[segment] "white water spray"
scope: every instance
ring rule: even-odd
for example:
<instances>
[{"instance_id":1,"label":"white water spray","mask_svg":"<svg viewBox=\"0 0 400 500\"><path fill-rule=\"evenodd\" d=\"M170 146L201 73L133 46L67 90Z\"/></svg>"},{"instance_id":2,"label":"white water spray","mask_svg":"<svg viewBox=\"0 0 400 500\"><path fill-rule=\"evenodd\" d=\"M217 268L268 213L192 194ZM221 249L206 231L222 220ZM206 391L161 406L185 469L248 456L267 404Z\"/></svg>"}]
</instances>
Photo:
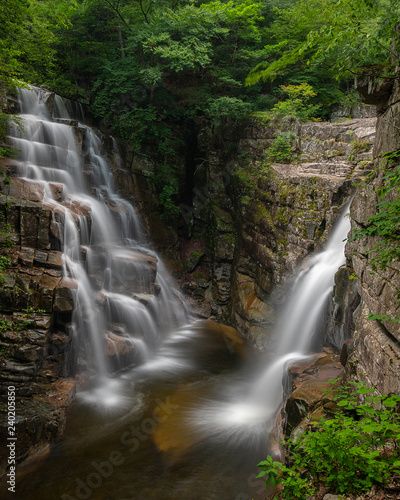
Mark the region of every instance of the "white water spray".
<instances>
[{"instance_id":1,"label":"white water spray","mask_svg":"<svg viewBox=\"0 0 400 500\"><path fill-rule=\"evenodd\" d=\"M350 229L350 221L348 215L349 203L345 208L329 239L325 250L315 255L311 261L309 269L303 273L300 279L296 280L296 286L281 314L273 335L279 342L276 360L268 365L257 379L251 385L251 389L240 387L241 393L235 395L228 401L207 401L206 405L197 408L192 415L194 432L209 436L224 436L233 440L250 438L254 433L258 433L263 425L274 426L277 415L283 402L283 382L288 368L292 363L309 358L308 351L319 319L323 313L334 284L334 277L337 270L345 261L344 250L345 240Z\"/></svg>"},{"instance_id":2,"label":"white water spray","mask_svg":"<svg viewBox=\"0 0 400 500\"><path fill-rule=\"evenodd\" d=\"M140 221L131 204L118 196L114 189L114 180L103 150L100 134L83 123L84 115L80 105L54 95L52 117L48 105L50 94L34 87L28 89L19 89L22 128L11 124L9 138L18 151L18 172L22 181L29 185L42 186L42 199L39 190L35 200L52 209L52 225L57 228L64 255L64 276L73 279L77 285L74 294L73 330L84 348L89 365L104 377L110 370L105 345L108 341L109 351L118 351L118 343L124 348L130 341L137 355L135 359L146 359L164 333L186 321L188 317L182 302L170 288L165 269L157 255L149 250ZM141 289L145 289L147 307L135 296ZM121 162L115 140L112 145L120 169ZM154 295L154 280L159 286L159 296Z\"/></svg>"}]
</instances>

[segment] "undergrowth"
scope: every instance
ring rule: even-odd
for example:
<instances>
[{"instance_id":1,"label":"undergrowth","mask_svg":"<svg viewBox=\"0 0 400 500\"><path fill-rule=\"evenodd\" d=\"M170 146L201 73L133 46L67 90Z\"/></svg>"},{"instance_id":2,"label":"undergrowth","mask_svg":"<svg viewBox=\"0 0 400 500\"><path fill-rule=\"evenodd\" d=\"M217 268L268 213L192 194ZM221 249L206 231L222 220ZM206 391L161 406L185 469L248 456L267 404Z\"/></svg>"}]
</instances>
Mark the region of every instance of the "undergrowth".
<instances>
[{"instance_id":1,"label":"undergrowth","mask_svg":"<svg viewBox=\"0 0 400 500\"><path fill-rule=\"evenodd\" d=\"M399 448L400 430L400 416L398 412L400 396L394 395L380 395L362 383L353 383L348 386L342 387L334 398L337 402L338 411L330 418L325 420L321 419L312 423L313 429L306 432L296 439L289 439L285 444L288 451L288 459L286 464L274 461L271 456L257 465L262 469L258 477L266 478L266 487L282 484L283 490L273 498L291 500L304 500L307 495L313 495L320 486L326 487L335 494L361 493L370 490L374 484L384 484L390 476L400 471L400 452Z\"/></svg>"}]
</instances>

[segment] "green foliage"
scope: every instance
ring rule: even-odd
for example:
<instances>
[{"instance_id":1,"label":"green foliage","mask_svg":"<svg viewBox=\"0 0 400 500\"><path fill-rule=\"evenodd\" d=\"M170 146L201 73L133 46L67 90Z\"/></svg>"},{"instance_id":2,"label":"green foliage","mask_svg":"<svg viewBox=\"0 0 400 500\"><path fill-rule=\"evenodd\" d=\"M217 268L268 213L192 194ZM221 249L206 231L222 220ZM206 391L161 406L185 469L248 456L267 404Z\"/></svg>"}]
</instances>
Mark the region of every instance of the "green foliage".
<instances>
[{"instance_id":1,"label":"green foliage","mask_svg":"<svg viewBox=\"0 0 400 500\"><path fill-rule=\"evenodd\" d=\"M8 116L0 110L0 158L9 156L9 148L6 142L6 131L8 120Z\"/></svg>"},{"instance_id":2,"label":"green foliage","mask_svg":"<svg viewBox=\"0 0 400 500\"><path fill-rule=\"evenodd\" d=\"M97 46L96 57L93 53L93 72L91 58L76 77L91 93L91 109L110 130L133 142L138 150L158 142L162 128L167 128L162 132L166 137L177 122L188 121L201 113L217 123L241 119L252 109L249 96L259 97L256 89L244 90L242 84L251 64L258 60L259 54L255 48L263 45L261 28L264 12L272 10L259 1L243 0L194 4L190 2L152 4L145 17L137 9L137 3L91 0L86 3L84 11L74 20L70 33L81 42L89 37L87 24L104 24L102 35L95 30L91 38L95 38ZM85 44L77 55L78 61L88 59L88 50ZM101 57L102 50L107 52L107 58ZM92 72L98 73L93 79ZM74 33L75 26L80 30ZM94 81L93 88L88 87Z\"/></svg>"},{"instance_id":3,"label":"green foliage","mask_svg":"<svg viewBox=\"0 0 400 500\"><path fill-rule=\"evenodd\" d=\"M317 484L328 487L332 492L346 494L368 491L376 483L382 484L393 474L399 472L400 456L398 441L400 434L400 417L397 411L400 401L400 395L379 395L361 383L356 383L341 389L335 398L339 409L331 419L314 422L314 430L305 432L295 441L289 439L288 444L290 451L290 467L274 461L269 457L258 465L263 469L258 478L267 476L266 487L283 483L283 499L303 499L308 495L312 495Z\"/></svg>"},{"instance_id":4,"label":"green foliage","mask_svg":"<svg viewBox=\"0 0 400 500\"><path fill-rule=\"evenodd\" d=\"M214 123L219 125L229 120L240 120L245 117L248 116L251 110L251 105L238 98L226 96L223 96L216 99L210 99L207 108L205 108L205 114L212 118Z\"/></svg>"},{"instance_id":5,"label":"green foliage","mask_svg":"<svg viewBox=\"0 0 400 500\"><path fill-rule=\"evenodd\" d=\"M0 255L0 270L3 270L7 268L11 265L11 260L7 257Z\"/></svg>"},{"instance_id":6,"label":"green foliage","mask_svg":"<svg viewBox=\"0 0 400 500\"><path fill-rule=\"evenodd\" d=\"M22 122L19 116L7 114L0 108L0 158L6 157L10 157L15 158L15 153L19 150L9 145L6 135L9 121L12 120L17 127L23 132L23 127ZM0 81L0 99L5 93L5 85ZM10 177L5 177L4 181L6 185L10 183Z\"/></svg>"},{"instance_id":7,"label":"green foliage","mask_svg":"<svg viewBox=\"0 0 400 500\"><path fill-rule=\"evenodd\" d=\"M14 244L15 243L11 239L14 233L13 232L10 223L6 221L5 215L2 213L0 213L0 248L11 248Z\"/></svg>"},{"instance_id":8,"label":"green foliage","mask_svg":"<svg viewBox=\"0 0 400 500\"><path fill-rule=\"evenodd\" d=\"M290 163L294 158L295 151L294 142L295 137L293 132L283 132L276 137L268 149L267 154L269 161L281 163Z\"/></svg>"},{"instance_id":9,"label":"green foliage","mask_svg":"<svg viewBox=\"0 0 400 500\"><path fill-rule=\"evenodd\" d=\"M313 104L309 103L309 100L317 95L316 93L309 84L304 82L298 85L290 85L286 86L282 85L280 87L282 90L288 97L287 99L279 102L272 108L271 113L277 115L294 116L299 118L304 121L315 119L315 115L321 106L317 104Z\"/></svg>"},{"instance_id":10,"label":"green foliage","mask_svg":"<svg viewBox=\"0 0 400 500\"><path fill-rule=\"evenodd\" d=\"M175 201L178 189L177 175L169 165L165 163L163 163L158 166L156 173L152 177L152 181L154 182L162 210L162 218L168 222L173 222L180 214L180 209Z\"/></svg>"},{"instance_id":11,"label":"green foliage","mask_svg":"<svg viewBox=\"0 0 400 500\"><path fill-rule=\"evenodd\" d=\"M32 0L21 1L17 0L7 0L0 11L0 79L8 84L15 84L17 80L33 81L46 75L50 75L53 67L54 52L53 45L55 38L48 19L49 12L44 13L42 7L43 2Z\"/></svg>"},{"instance_id":12,"label":"green foliage","mask_svg":"<svg viewBox=\"0 0 400 500\"><path fill-rule=\"evenodd\" d=\"M0 332L5 332L3 331L11 330L12 328L12 323L7 319L3 317L3 318L0 319Z\"/></svg>"},{"instance_id":13,"label":"green foliage","mask_svg":"<svg viewBox=\"0 0 400 500\"><path fill-rule=\"evenodd\" d=\"M177 218L180 214L180 209L173 200L173 197L176 193L174 188L172 184L170 184L163 187L159 195L159 199L162 205L163 209L163 213L162 215L165 220L171 221Z\"/></svg>"},{"instance_id":14,"label":"green foliage","mask_svg":"<svg viewBox=\"0 0 400 500\"><path fill-rule=\"evenodd\" d=\"M353 86L354 74L362 74L384 76L390 74L391 70L389 59L396 55L391 44L400 12L400 6L397 0L378 0L374 2L367 0L298 0L275 11L276 18L266 29L267 42L261 55L263 60L253 68L246 80L246 86L258 85L262 82L276 81L276 84L296 84L308 82L318 94L318 102L323 105L314 116L327 117L334 104L341 103L352 106L355 101L360 103Z\"/></svg>"},{"instance_id":15,"label":"green foliage","mask_svg":"<svg viewBox=\"0 0 400 500\"><path fill-rule=\"evenodd\" d=\"M395 26L398 21L400 8L397 0L379 0L375 2L364 0L300 0L293 5L280 11L279 17L270 28L276 39L276 43L266 47L267 61L256 67L247 80L248 85L254 84L260 80L272 80L292 66L306 63L312 70L322 70L337 78L350 76L354 72L366 67L386 62L391 52L391 42Z\"/></svg>"},{"instance_id":16,"label":"green foliage","mask_svg":"<svg viewBox=\"0 0 400 500\"><path fill-rule=\"evenodd\" d=\"M8 268L11 264L11 260L8 258L2 255L0 255L0 285L3 285L5 282L5 277L2 271L3 271Z\"/></svg>"}]
</instances>

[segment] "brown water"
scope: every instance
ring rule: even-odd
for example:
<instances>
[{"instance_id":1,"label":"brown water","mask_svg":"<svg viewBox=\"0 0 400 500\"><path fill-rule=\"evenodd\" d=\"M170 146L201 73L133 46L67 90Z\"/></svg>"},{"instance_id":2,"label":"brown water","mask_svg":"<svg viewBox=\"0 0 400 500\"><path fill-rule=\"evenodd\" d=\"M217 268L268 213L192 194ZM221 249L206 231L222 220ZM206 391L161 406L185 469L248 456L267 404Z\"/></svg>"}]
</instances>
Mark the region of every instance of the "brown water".
<instances>
[{"instance_id":1,"label":"brown water","mask_svg":"<svg viewBox=\"0 0 400 500\"><path fill-rule=\"evenodd\" d=\"M226 336L219 336L201 322L174 333L163 345L153 360L116 378L99 381L98 387L80 394L73 407L63 439L51 448L49 454L35 463L20 468L17 478L17 493L11 497L20 500L67 500L76 499L109 500L245 500L266 498L263 480L256 480L255 476L259 471L256 464L267 455L267 432L264 423L236 425L229 417L232 400L240 401L248 393L249 366L254 367L259 361L235 352ZM7 498L4 482L0 487L1 498Z\"/></svg>"}]
</instances>

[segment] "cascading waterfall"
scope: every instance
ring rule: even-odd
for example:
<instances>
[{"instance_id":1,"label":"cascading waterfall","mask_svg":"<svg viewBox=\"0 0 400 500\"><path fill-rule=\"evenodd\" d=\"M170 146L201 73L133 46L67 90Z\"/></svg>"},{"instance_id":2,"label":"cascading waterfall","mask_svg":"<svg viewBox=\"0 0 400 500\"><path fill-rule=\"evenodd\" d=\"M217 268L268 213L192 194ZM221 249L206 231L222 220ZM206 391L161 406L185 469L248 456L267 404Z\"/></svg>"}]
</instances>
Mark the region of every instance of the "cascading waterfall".
<instances>
[{"instance_id":1,"label":"cascading waterfall","mask_svg":"<svg viewBox=\"0 0 400 500\"><path fill-rule=\"evenodd\" d=\"M265 389L267 388L269 407L278 407L282 399L281 383L285 368L292 362L305 358L314 336L318 320L322 315L326 306L334 284L334 277L337 271L345 262L344 248L346 239L350 228L350 220L348 215L349 203L344 208L340 217L330 237L325 250L315 255L310 261L308 270L303 274L297 282L275 328L275 335L279 340L279 345L276 354L277 358L276 362L266 369L254 386L251 397L254 402L265 400Z\"/></svg>"},{"instance_id":2,"label":"cascading waterfall","mask_svg":"<svg viewBox=\"0 0 400 500\"><path fill-rule=\"evenodd\" d=\"M309 269L298 278L294 290L275 332L279 344L274 362L262 367L255 376L252 364L257 364L252 352L250 363L228 348L223 337L217 336L210 326L201 322L187 322L188 316L183 299L170 283L163 263L146 242L143 229L133 207L115 193L113 177L102 153L101 139L95 131L83 124L83 112L79 106L55 96L52 118L38 88L20 90L22 119L26 133L13 126L10 134L15 147L20 150L18 171L22 181L42 189L41 203L52 210L52 225L60 240L64 257L64 275L77 283L71 332L85 344L85 351L93 357L96 372L106 376L110 369L105 355L105 343L109 349L122 338L135 345L137 366L114 377L97 377L99 384L78 395L64 438L37 467L22 477L18 487L20 500L49 500L69 498L162 499L205 500L262 500L265 496L265 482L256 479L256 464L269 453L266 437L273 427L282 404L284 371L291 362L307 357L316 322L324 308L333 285L335 272L344 261L344 242L351 223L343 214L324 250L312 258ZM117 168L121 169L120 158L116 156ZM111 468L111 457L119 459ZM108 468L107 477L99 475Z\"/></svg>"},{"instance_id":3,"label":"cascading waterfall","mask_svg":"<svg viewBox=\"0 0 400 500\"><path fill-rule=\"evenodd\" d=\"M103 154L101 140L95 130L85 125L83 109L79 104L64 100L59 96L54 96L53 110L51 114L40 89L33 87L28 89L19 89L22 128L16 125L10 127L10 138L18 153L18 174L24 182L42 186L43 192L42 204L53 210L53 222L61 228L60 237L64 258L64 275L76 281L77 287L74 298L75 306L72 320L78 336L85 346L86 354L94 360L94 367L98 373L105 375L110 371L105 354L105 341L115 343L115 339L121 338L130 340L143 355L149 351L142 346L154 348L162 333L185 322L187 317L181 298L177 298L178 293L171 288L166 271L160 259L145 240L143 228L133 206L115 192L113 175ZM159 292L157 297L153 289L155 272ZM118 332L110 332L114 323L118 323ZM144 299L140 294L143 290L148 293ZM83 143L80 149L78 139ZM149 307L142 305L145 300Z\"/></svg>"},{"instance_id":4,"label":"cascading waterfall","mask_svg":"<svg viewBox=\"0 0 400 500\"><path fill-rule=\"evenodd\" d=\"M191 424L195 433L204 434L224 435L224 439L231 438L235 440L248 439L266 427L274 428L276 418L283 402L283 384L287 368L293 362L308 358L308 350L313 339L318 321L327 305L328 298L333 288L335 274L339 267L345 263L344 249L347 236L350 229L350 220L348 216L349 205L347 203L330 237L325 250L315 255L310 262L309 269L300 276L275 328L273 335L279 344L277 349L276 360L265 367L248 390L248 382L231 397L229 401L210 401L195 410Z\"/></svg>"}]
</instances>

